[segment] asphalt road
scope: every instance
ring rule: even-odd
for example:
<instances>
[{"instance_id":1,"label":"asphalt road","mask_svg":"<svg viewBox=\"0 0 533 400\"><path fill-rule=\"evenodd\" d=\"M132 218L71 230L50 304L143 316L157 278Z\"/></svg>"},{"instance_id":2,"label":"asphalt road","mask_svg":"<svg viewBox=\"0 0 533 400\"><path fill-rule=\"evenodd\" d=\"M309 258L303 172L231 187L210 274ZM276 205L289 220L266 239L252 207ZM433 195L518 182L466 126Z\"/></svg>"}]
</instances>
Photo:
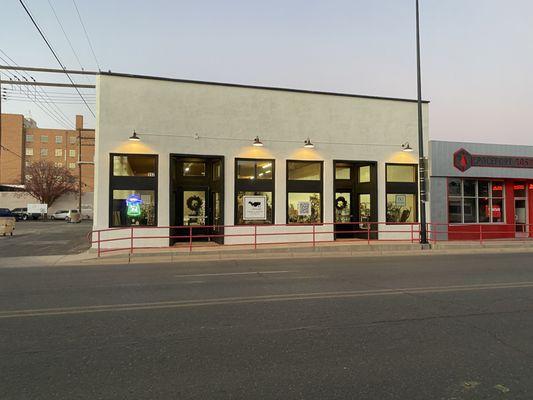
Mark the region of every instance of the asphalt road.
<instances>
[{"instance_id":1,"label":"asphalt road","mask_svg":"<svg viewBox=\"0 0 533 400\"><path fill-rule=\"evenodd\" d=\"M423 256L364 259L273 260L206 263L0 269L0 399L432 399L533 399L533 254L488 255Z\"/></svg>"},{"instance_id":2,"label":"asphalt road","mask_svg":"<svg viewBox=\"0 0 533 400\"><path fill-rule=\"evenodd\" d=\"M15 231L13 236L0 236L0 256L6 257L40 256L70 254L77 254L87 250L90 246L87 235L92 229L92 221L85 220L80 223L67 223L64 221L46 221L38 220L36 221L17 221L15 227Z\"/></svg>"}]
</instances>

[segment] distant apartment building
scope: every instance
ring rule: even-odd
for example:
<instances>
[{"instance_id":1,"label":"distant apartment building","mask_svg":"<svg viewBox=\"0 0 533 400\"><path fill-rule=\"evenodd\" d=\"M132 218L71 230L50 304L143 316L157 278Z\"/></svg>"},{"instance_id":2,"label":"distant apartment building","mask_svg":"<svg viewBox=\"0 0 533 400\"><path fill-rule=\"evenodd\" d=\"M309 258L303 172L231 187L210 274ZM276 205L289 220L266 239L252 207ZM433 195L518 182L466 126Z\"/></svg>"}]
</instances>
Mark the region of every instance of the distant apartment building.
<instances>
[{"instance_id":1,"label":"distant apartment building","mask_svg":"<svg viewBox=\"0 0 533 400\"><path fill-rule=\"evenodd\" d=\"M42 160L50 161L59 166L67 168L77 178L79 173L78 163L80 147L79 138L81 131L81 162L92 162L94 155L94 131L83 130L83 116L76 116L76 130L68 130L39 128L33 120L17 114L2 114L1 118L0 179L0 184L7 185L24 185L26 177L26 169L31 163ZM83 164L82 169L82 183L84 192L94 192L94 167L90 164Z\"/></svg>"}]
</instances>

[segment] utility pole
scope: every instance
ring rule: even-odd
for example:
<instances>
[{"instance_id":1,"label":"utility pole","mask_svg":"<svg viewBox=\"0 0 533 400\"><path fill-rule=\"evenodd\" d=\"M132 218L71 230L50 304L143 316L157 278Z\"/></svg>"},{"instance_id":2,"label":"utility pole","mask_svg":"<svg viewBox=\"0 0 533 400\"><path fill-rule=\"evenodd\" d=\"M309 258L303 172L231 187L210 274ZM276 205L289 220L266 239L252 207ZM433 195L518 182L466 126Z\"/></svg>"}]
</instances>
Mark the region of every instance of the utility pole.
<instances>
[{"instance_id":1,"label":"utility pole","mask_svg":"<svg viewBox=\"0 0 533 400\"><path fill-rule=\"evenodd\" d=\"M79 184L79 190L78 197L79 195L78 204L78 212L80 213L80 217L82 217L81 212L82 214L82 162L81 158L82 142L81 143L82 137L82 133L81 128L78 127L78 162Z\"/></svg>"},{"instance_id":2,"label":"utility pole","mask_svg":"<svg viewBox=\"0 0 533 400\"><path fill-rule=\"evenodd\" d=\"M421 227L420 234L420 244L427 244L426 209L426 163L424 155L423 119L422 110L421 64L420 49L420 29L419 6L419 0L416 0L416 38L417 60L417 86L418 118L418 140L419 162L419 178L420 190L419 203Z\"/></svg>"}]
</instances>

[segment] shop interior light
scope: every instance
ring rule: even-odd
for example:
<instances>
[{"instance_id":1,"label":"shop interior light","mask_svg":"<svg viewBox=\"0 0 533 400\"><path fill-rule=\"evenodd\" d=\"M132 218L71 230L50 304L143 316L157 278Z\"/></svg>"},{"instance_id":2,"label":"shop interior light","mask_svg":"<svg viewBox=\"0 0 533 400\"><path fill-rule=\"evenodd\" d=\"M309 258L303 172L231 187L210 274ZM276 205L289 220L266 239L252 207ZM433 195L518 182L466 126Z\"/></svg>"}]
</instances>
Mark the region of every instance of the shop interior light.
<instances>
[{"instance_id":1,"label":"shop interior light","mask_svg":"<svg viewBox=\"0 0 533 400\"><path fill-rule=\"evenodd\" d=\"M258 136L256 136L253 142L253 146L258 147L263 147L264 145L260 140Z\"/></svg>"},{"instance_id":2,"label":"shop interior light","mask_svg":"<svg viewBox=\"0 0 533 400\"><path fill-rule=\"evenodd\" d=\"M304 148L314 148L315 146L310 140L309 136L305 141L304 144Z\"/></svg>"},{"instance_id":3,"label":"shop interior light","mask_svg":"<svg viewBox=\"0 0 533 400\"><path fill-rule=\"evenodd\" d=\"M401 145L402 147L402 151L407 152L413 152L413 150L409 143L410 142L406 142Z\"/></svg>"},{"instance_id":4,"label":"shop interior light","mask_svg":"<svg viewBox=\"0 0 533 400\"><path fill-rule=\"evenodd\" d=\"M135 130L134 129L133 135L129 137L129 140L132 141L140 141L140 139Z\"/></svg>"}]
</instances>

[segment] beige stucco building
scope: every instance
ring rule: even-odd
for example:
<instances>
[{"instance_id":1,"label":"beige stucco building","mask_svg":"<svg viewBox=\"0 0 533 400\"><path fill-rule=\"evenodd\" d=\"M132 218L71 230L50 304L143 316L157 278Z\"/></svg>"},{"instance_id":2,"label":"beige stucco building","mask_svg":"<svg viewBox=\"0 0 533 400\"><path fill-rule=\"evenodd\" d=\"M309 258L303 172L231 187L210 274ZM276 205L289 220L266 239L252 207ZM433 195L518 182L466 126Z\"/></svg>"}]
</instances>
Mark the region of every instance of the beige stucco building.
<instances>
[{"instance_id":1,"label":"beige stucco building","mask_svg":"<svg viewBox=\"0 0 533 400\"><path fill-rule=\"evenodd\" d=\"M97 112L95 170L95 206L94 229L99 230L114 227L136 227L136 236L160 236L160 238L135 240L135 246L166 246L184 241L192 230L195 242L209 240L227 244L231 243L309 241L311 230L315 232L313 239L319 241L366 237L368 230L372 230L372 237L393 238L411 230L411 224L418 222L417 135L417 104L414 100L169 79L108 73L101 73L97 78ZM424 101L424 131L428 135L428 103ZM101 244L110 247L124 247L120 240ZM260 226L261 238L250 238L256 225ZM102 237L121 236L119 231L101 232ZM135 130L138 141L129 140ZM371 227L364 222L382 222Z\"/></svg>"}]
</instances>

